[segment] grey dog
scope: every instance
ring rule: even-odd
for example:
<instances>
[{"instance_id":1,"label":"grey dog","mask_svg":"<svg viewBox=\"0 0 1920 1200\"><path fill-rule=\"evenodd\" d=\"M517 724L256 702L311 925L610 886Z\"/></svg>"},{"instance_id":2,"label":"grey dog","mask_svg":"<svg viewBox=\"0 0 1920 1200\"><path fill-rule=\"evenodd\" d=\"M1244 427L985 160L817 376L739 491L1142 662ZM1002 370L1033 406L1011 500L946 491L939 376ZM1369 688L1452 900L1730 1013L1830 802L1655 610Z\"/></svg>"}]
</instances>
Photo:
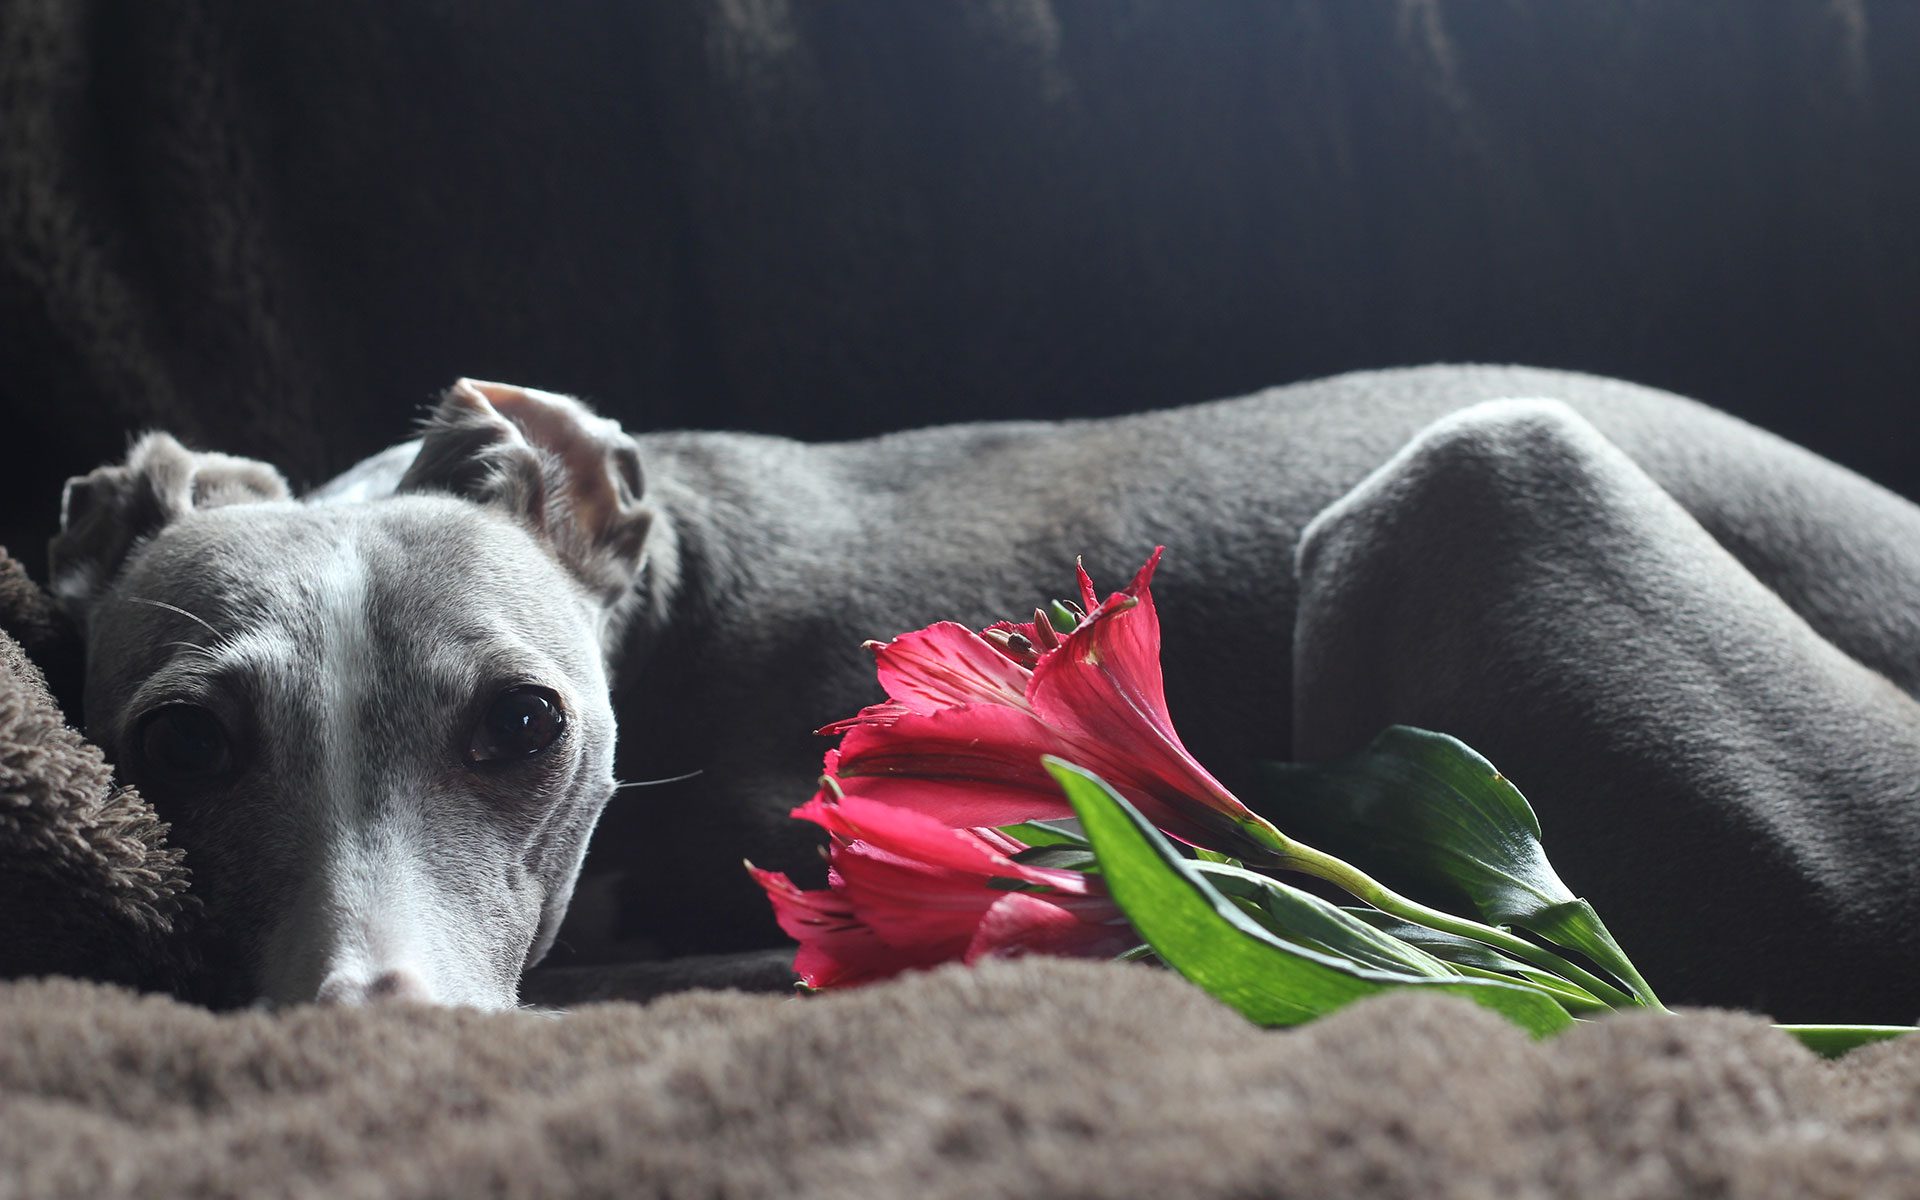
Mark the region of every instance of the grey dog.
<instances>
[{"instance_id":1,"label":"grey dog","mask_svg":"<svg viewBox=\"0 0 1920 1200\"><path fill-rule=\"evenodd\" d=\"M824 446L734 433L627 433L567 397L465 380L448 391L421 437L378 456L300 501L271 467L145 436L126 461L70 482L52 555L55 588L87 632L86 728L171 821L209 908L209 990L230 1000L359 1002L392 998L504 1008L561 932L595 825L595 926L568 924L579 957L722 955L715 979L779 939L740 859L819 877L816 844L785 812L810 794L824 746L812 731L878 698L863 643L944 618L982 624L1068 592L1077 556L1103 585L1120 584L1158 543L1170 548L1157 582L1170 706L1192 749L1232 786L1261 758L1319 759L1352 750L1395 721L1452 732L1491 758L1533 798L1560 872L1595 904L1667 1000L1741 1003L1794 1019L1910 1019L1920 1012L1920 807L1920 509L1815 455L1687 399L1602 378L1518 368L1438 367L1350 375L1187 408L1094 422L968 424ZM681 780L616 796L615 778Z\"/></svg>"}]
</instances>

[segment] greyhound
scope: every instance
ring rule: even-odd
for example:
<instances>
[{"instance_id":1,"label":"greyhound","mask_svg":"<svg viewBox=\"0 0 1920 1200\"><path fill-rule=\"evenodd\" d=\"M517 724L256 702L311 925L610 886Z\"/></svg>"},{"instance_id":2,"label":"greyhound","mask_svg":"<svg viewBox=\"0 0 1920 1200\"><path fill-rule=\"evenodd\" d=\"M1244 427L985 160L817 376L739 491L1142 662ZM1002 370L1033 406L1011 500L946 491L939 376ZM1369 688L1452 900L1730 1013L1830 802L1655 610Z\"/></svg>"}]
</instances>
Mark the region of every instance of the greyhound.
<instances>
[{"instance_id":1,"label":"greyhound","mask_svg":"<svg viewBox=\"0 0 1920 1200\"><path fill-rule=\"evenodd\" d=\"M1095 421L964 424L828 445L722 432L628 433L569 397L465 379L448 390L419 437L380 454L300 500L272 467L145 435L124 462L70 481L51 555L54 589L86 631L85 727L169 820L209 910L207 995L232 1003L423 1001L504 1009L559 937L580 970L690 982L765 978L780 938L740 859L819 879L814 831L785 817L811 791L825 745L812 732L878 697L864 643L944 618L983 624L1067 591L1074 559L1117 585L1160 543L1169 548L1157 581L1169 704L1193 751L1232 786L1260 759L1334 757L1396 721L1452 732L1490 757L1533 798L1561 874L1591 898L1667 1000L1740 1004L1803 1020L1911 1019L1920 1009L1920 806L1920 508L1808 452L1694 401L1613 380L1524 368L1463 366L1358 373L1185 408ZM671 781L616 796L616 778Z\"/></svg>"}]
</instances>

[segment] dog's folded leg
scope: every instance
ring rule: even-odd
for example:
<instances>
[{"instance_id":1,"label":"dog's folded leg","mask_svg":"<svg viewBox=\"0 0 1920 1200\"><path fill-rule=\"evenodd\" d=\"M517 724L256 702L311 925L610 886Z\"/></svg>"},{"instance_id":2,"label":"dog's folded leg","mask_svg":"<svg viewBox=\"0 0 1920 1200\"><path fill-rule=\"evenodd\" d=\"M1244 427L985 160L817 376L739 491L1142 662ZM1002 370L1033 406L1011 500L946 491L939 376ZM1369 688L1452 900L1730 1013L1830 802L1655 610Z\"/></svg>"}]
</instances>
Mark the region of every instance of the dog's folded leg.
<instances>
[{"instance_id":1,"label":"dog's folded leg","mask_svg":"<svg viewBox=\"0 0 1920 1200\"><path fill-rule=\"evenodd\" d=\"M1311 761L1355 750L1387 723L1407 723L1454 734L1486 755L1531 798L1562 876L1593 902L1665 1000L1750 1005L1789 1020L1914 1020L1920 1009L1920 761L1920 704L1824 640L1592 426L1557 402L1500 401L1465 410L1434 425L1308 527L1300 547L1294 708L1296 756Z\"/></svg>"}]
</instances>

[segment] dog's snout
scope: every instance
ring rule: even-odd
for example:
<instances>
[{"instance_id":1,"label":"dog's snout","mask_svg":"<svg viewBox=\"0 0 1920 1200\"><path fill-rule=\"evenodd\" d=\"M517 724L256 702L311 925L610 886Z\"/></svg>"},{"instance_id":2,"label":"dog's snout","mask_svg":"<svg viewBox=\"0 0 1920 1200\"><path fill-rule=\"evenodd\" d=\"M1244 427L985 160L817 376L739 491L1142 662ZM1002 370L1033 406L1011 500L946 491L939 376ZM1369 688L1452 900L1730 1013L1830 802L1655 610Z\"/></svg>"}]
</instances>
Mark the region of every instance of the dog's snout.
<instances>
[{"instance_id":1,"label":"dog's snout","mask_svg":"<svg viewBox=\"0 0 1920 1200\"><path fill-rule=\"evenodd\" d=\"M316 1001L323 1005L356 1006L384 1003L406 1003L429 1004L436 1002L432 991L422 976L409 968L388 969L372 976L336 972L323 981L317 992Z\"/></svg>"}]
</instances>

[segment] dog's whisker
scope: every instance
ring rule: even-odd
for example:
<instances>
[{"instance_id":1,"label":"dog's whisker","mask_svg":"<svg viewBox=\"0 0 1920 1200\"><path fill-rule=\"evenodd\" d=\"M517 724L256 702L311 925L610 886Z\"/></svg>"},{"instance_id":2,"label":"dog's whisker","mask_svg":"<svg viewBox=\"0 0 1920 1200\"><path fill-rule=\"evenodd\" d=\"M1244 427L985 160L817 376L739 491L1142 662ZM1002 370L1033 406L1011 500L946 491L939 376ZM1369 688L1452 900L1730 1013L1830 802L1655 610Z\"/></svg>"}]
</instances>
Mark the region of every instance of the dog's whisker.
<instances>
[{"instance_id":1,"label":"dog's whisker","mask_svg":"<svg viewBox=\"0 0 1920 1200\"><path fill-rule=\"evenodd\" d=\"M681 782L689 780L699 776L704 773L704 769L696 769L684 774L656 779L635 781L616 782L613 790L618 791L629 789L650 787Z\"/></svg>"},{"instance_id":2,"label":"dog's whisker","mask_svg":"<svg viewBox=\"0 0 1920 1200\"><path fill-rule=\"evenodd\" d=\"M217 659L211 648L199 644L185 641L168 641L160 644L167 647L173 647L196 653L212 660Z\"/></svg>"},{"instance_id":3,"label":"dog's whisker","mask_svg":"<svg viewBox=\"0 0 1920 1200\"><path fill-rule=\"evenodd\" d=\"M129 596L124 598L128 602L142 604L169 611L193 621L208 631L217 641L222 639L221 633L204 619L178 606L162 601L141 597Z\"/></svg>"}]
</instances>

